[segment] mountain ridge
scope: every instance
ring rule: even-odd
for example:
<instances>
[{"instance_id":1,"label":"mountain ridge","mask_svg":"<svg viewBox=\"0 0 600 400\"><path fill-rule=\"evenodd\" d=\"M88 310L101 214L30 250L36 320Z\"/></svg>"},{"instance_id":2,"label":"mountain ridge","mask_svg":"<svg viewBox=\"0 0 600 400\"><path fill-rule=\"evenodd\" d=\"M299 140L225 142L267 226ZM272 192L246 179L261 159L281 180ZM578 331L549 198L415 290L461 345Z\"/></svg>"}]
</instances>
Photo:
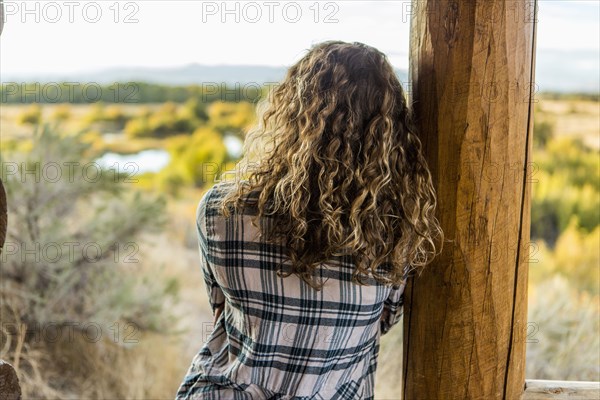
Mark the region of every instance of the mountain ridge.
<instances>
[{"instance_id":1,"label":"mountain ridge","mask_svg":"<svg viewBox=\"0 0 600 400\"><path fill-rule=\"evenodd\" d=\"M246 64L217 64L211 65L195 63L172 67L114 67L97 71L75 72L60 74L9 74L3 73L0 77L1 83L18 82L38 82L42 83L57 82L82 82L104 84L116 82L144 82L174 86L181 85L225 83L229 85L257 85L280 82L285 76L288 66L277 66ZM536 53L536 91L578 92L597 93L600 89L598 52L593 50L559 50L539 49ZM408 70L395 67L396 74L404 86L408 85Z\"/></svg>"}]
</instances>

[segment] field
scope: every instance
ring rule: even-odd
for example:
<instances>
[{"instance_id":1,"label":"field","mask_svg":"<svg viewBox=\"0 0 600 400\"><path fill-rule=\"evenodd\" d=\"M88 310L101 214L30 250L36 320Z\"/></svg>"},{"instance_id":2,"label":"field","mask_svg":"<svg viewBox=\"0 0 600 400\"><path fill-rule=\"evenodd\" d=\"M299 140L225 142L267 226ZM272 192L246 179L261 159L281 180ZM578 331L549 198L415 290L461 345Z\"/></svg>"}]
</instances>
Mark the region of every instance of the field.
<instances>
[{"instance_id":1,"label":"field","mask_svg":"<svg viewBox=\"0 0 600 400\"><path fill-rule=\"evenodd\" d=\"M254 121L253 104L214 101L204 107L191 100L183 103L123 104L53 104L47 105L3 104L0 114L2 176L9 198L9 241L18 247L3 254L1 357L17 367L26 398L172 398L193 357L201 347L212 326L212 318L200 269L194 217L198 200L215 179L214 173L198 169L202 163L215 163L227 169L237 160L222 140L227 135L241 138ZM533 185L532 208L532 238L537 244L536 263L530 265L527 365L527 378L567 380L600 380L599 216L600 103L596 101L541 98L535 107L536 129L533 159L540 167L540 182ZM113 181L41 182L24 181L6 165L54 161L92 162L106 152L129 154L148 149L161 149L170 153L170 163L158 173L140 173L132 184L119 178ZM113 276L106 276L89 260L62 259L51 263L24 257L19 247L27 242L26 235L43 244L77 240L103 244L120 243L124 252L118 254L112 246L101 261ZM382 339L376 391L378 399L396 399L402 359L401 323ZM63 335L57 340L35 340L35 328L53 323L64 330L70 321L95 322L106 333L101 341L89 341L89 330L76 328L74 336ZM35 125L44 121L55 125L46 136L34 136ZM124 253L132 242L136 247L134 263L128 263ZM85 271L86 279L73 281L72 271ZM37 291L46 284L54 290ZM132 333L133 342L122 339Z\"/></svg>"}]
</instances>

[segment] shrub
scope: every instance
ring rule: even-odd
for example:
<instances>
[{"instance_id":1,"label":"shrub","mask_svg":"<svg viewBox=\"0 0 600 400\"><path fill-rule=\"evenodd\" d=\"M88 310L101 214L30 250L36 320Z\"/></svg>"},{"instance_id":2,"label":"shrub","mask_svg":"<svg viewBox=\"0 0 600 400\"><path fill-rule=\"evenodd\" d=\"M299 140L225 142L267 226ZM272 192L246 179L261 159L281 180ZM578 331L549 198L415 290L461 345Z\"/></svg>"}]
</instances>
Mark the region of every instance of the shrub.
<instances>
[{"instance_id":1,"label":"shrub","mask_svg":"<svg viewBox=\"0 0 600 400\"><path fill-rule=\"evenodd\" d=\"M138 270L142 262L136 256L141 233L161 231L164 224L165 198L134 190L126 180L127 174L100 168L94 161L98 155L83 138L84 134L61 135L45 126L34 133L31 150L26 153L14 151L2 156L2 177L8 194L9 226L6 243L2 256L2 279L0 286L3 322L3 328L11 324L24 324L27 335L21 339L21 347L15 348L15 341L6 342L6 338L12 338L11 333L3 329L3 347L16 358L34 358L38 364L37 372L46 378L34 379L35 369L32 363L24 370L25 380L34 385L48 385L57 390L65 390L64 385L78 392L77 384L88 385L78 379L52 380L56 360L49 360L54 368L44 368L45 361L35 357L36 352L45 353L58 344L39 332L50 326L78 332L91 324L105 333L113 332L116 326L129 327L140 333L169 331L173 321L163 309L165 302L173 293L173 283L139 278ZM109 341L94 347L105 346L110 354L117 344ZM40 387L31 388L33 394L52 392Z\"/></svg>"},{"instance_id":2,"label":"shrub","mask_svg":"<svg viewBox=\"0 0 600 400\"><path fill-rule=\"evenodd\" d=\"M202 124L202 117L197 115L201 112L201 107L193 102L189 102L182 106L179 106L172 102L166 102L155 112L144 112L135 118L129 121L125 126L125 132L130 138L143 137L151 137L164 138L180 134L189 134Z\"/></svg>"},{"instance_id":3,"label":"shrub","mask_svg":"<svg viewBox=\"0 0 600 400\"><path fill-rule=\"evenodd\" d=\"M68 104L61 104L56 107L52 115L52 119L57 120L55 121L62 122L67 120L72 117L71 116L71 110Z\"/></svg>"},{"instance_id":4,"label":"shrub","mask_svg":"<svg viewBox=\"0 0 600 400\"><path fill-rule=\"evenodd\" d=\"M221 133L225 133L229 131L244 136L241 134L255 122L255 108L254 104L247 102L232 103L232 102L214 101L208 109L209 122L211 127L212 127Z\"/></svg>"},{"instance_id":5,"label":"shrub","mask_svg":"<svg viewBox=\"0 0 600 400\"><path fill-rule=\"evenodd\" d=\"M534 121L533 144L538 148L543 148L547 145L548 141L554 137L555 123L545 120L538 120L537 115Z\"/></svg>"},{"instance_id":6,"label":"shrub","mask_svg":"<svg viewBox=\"0 0 600 400\"><path fill-rule=\"evenodd\" d=\"M101 101L93 105L89 113L85 116L84 120L87 124L102 123L107 123L112 124L114 129L122 129L130 118L130 117L122 111L121 107L114 105L105 106Z\"/></svg>"},{"instance_id":7,"label":"shrub","mask_svg":"<svg viewBox=\"0 0 600 400\"><path fill-rule=\"evenodd\" d=\"M598 151L587 147L578 139L564 137L551 139L544 150L538 150L533 156L537 169L532 177L536 180L532 185L531 228L531 238L536 239L542 239L553 247L560 233L566 229L571 217L577 216L579 227L585 232L592 232L600 222L600 160L598 156Z\"/></svg>"},{"instance_id":8,"label":"shrub","mask_svg":"<svg viewBox=\"0 0 600 400\"><path fill-rule=\"evenodd\" d=\"M42 108L37 104L32 104L25 109L17 118L17 123L21 125L36 125L40 123L42 115Z\"/></svg>"},{"instance_id":9,"label":"shrub","mask_svg":"<svg viewBox=\"0 0 600 400\"><path fill-rule=\"evenodd\" d=\"M222 173L222 166L226 159L227 151L221 135L217 132L209 128L198 128L191 137L184 137L173 138L168 146L171 154L170 163L157 176L160 188L176 195L181 187L201 187L207 183L211 183Z\"/></svg>"}]
</instances>

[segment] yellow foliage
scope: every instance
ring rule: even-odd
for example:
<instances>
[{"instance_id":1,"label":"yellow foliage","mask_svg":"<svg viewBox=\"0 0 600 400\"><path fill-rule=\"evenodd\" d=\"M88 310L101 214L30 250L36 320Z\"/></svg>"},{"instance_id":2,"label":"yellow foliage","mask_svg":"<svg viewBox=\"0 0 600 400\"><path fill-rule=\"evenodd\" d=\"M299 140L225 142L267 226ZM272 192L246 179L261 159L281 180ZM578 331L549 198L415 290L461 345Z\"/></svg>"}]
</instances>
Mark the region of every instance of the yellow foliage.
<instances>
[{"instance_id":1,"label":"yellow foliage","mask_svg":"<svg viewBox=\"0 0 600 400\"><path fill-rule=\"evenodd\" d=\"M187 135L176 136L168 139L167 148L171 155L171 161L168 166L157 174L156 179L161 189L172 194L177 194L182 188L200 187L207 183L215 182L216 178L220 175L227 153L221 134L213 129L206 127L202 127L195 130L191 136Z\"/></svg>"},{"instance_id":2,"label":"yellow foliage","mask_svg":"<svg viewBox=\"0 0 600 400\"><path fill-rule=\"evenodd\" d=\"M63 121L68 120L71 116L71 110L69 105L67 104L59 104L55 109L52 115L52 118L58 121Z\"/></svg>"},{"instance_id":3,"label":"yellow foliage","mask_svg":"<svg viewBox=\"0 0 600 400\"><path fill-rule=\"evenodd\" d=\"M101 133L95 130L91 130L82 135L82 139L83 141L91 144L92 146L92 151L101 150L105 148L105 143L101 134Z\"/></svg>"},{"instance_id":4,"label":"yellow foliage","mask_svg":"<svg viewBox=\"0 0 600 400\"><path fill-rule=\"evenodd\" d=\"M575 286L581 289L589 291L595 294L600 294L599 280L600 278L600 250L599 246L600 240L600 226L597 226L593 231L588 234L581 232L578 228L577 218L572 217L567 228L559 237L554 250L554 255L557 272L561 273L571 281L577 283Z\"/></svg>"},{"instance_id":5,"label":"yellow foliage","mask_svg":"<svg viewBox=\"0 0 600 400\"><path fill-rule=\"evenodd\" d=\"M529 279L532 286L538 284L551 276L559 274L568 279L572 286L580 290L589 292L596 295L600 294L600 225L588 234L579 229L577 217L572 216L566 229L561 233L553 250L543 241L537 241L531 255L531 262L529 266Z\"/></svg>"},{"instance_id":6,"label":"yellow foliage","mask_svg":"<svg viewBox=\"0 0 600 400\"><path fill-rule=\"evenodd\" d=\"M125 125L124 129L124 133L130 138L134 138L138 136L144 136L145 132L149 132L150 128L148 118L144 117L141 117L129 120Z\"/></svg>"},{"instance_id":7,"label":"yellow foliage","mask_svg":"<svg viewBox=\"0 0 600 400\"><path fill-rule=\"evenodd\" d=\"M245 102L233 103L231 102L215 101L208 107L207 112L210 124L221 131L231 130L234 131L244 131L252 126L256 119L255 106L251 103Z\"/></svg>"},{"instance_id":8,"label":"yellow foliage","mask_svg":"<svg viewBox=\"0 0 600 400\"><path fill-rule=\"evenodd\" d=\"M32 124L30 125L35 125L39 124L42 116L42 109L39 105L34 103L25 109L17 118L17 123L21 125Z\"/></svg>"},{"instance_id":9,"label":"yellow foliage","mask_svg":"<svg viewBox=\"0 0 600 400\"><path fill-rule=\"evenodd\" d=\"M109 105L104 111L104 119L110 121L124 121L127 117L123 111L120 106L114 105Z\"/></svg>"}]
</instances>

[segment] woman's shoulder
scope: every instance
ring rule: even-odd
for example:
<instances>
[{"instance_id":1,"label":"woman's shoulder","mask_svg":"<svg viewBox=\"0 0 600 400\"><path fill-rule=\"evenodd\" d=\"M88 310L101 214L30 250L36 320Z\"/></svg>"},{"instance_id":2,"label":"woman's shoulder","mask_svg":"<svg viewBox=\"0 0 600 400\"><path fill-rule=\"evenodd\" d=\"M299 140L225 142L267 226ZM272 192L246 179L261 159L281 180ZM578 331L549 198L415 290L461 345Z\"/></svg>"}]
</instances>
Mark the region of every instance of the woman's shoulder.
<instances>
[{"instance_id":1,"label":"woman's shoulder","mask_svg":"<svg viewBox=\"0 0 600 400\"><path fill-rule=\"evenodd\" d=\"M235 181L218 181L206 190L202 196L199 201L198 209L205 209L214 208L224 198L226 194L235 189L237 186Z\"/></svg>"},{"instance_id":2,"label":"woman's shoulder","mask_svg":"<svg viewBox=\"0 0 600 400\"><path fill-rule=\"evenodd\" d=\"M210 205L214 203L217 198L222 197L226 190L226 189L230 189L231 185L229 182L217 182L208 188L202 195L199 201L198 205L198 209L202 208L206 208Z\"/></svg>"},{"instance_id":3,"label":"woman's shoulder","mask_svg":"<svg viewBox=\"0 0 600 400\"><path fill-rule=\"evenodd\" d=\"M197 215L203 215L207 217L211 216L216 217L221 215L220 209L222 205L222 201L228 193L236 190L238 186L235 181L220 181L213 184L203 195L199 202ZM257 190L252 190L251 192L245 191L241 194L243 199L242 203L244 204L243 211L239 211L230 203L228 207L232 213L236 214L240 213L246 215L254 215L256 211L255 209L259 191ZM241 184L243 184L247 181L242 181Z\"/></svg>"},{"instance_id":4,"label":"woman's shoulder","mask_svg":"<svg viewBox=\"0 0 600 400\"><path fill-rule=\"evenodd\" d=\"M219 181L215 183L205 192L200 201L208 201L214 199L218 197L222 197L224 194L233 189L234 185L234 181Z\"/></svg>"},{"instance_id":5,"label":"woman's shoulder","mask_svg":"<svg viewBox=\"0 0 600 400\"><path fill-rule=\"evenodd\" d=\"M217 195L221 195L223 191L222 188L222 182L217 182L207 189L202 195L199 200L197 207L197 218L199 218L206 215L206 210L214 204L215 198Z\"/></svg>"}]
</instances>

